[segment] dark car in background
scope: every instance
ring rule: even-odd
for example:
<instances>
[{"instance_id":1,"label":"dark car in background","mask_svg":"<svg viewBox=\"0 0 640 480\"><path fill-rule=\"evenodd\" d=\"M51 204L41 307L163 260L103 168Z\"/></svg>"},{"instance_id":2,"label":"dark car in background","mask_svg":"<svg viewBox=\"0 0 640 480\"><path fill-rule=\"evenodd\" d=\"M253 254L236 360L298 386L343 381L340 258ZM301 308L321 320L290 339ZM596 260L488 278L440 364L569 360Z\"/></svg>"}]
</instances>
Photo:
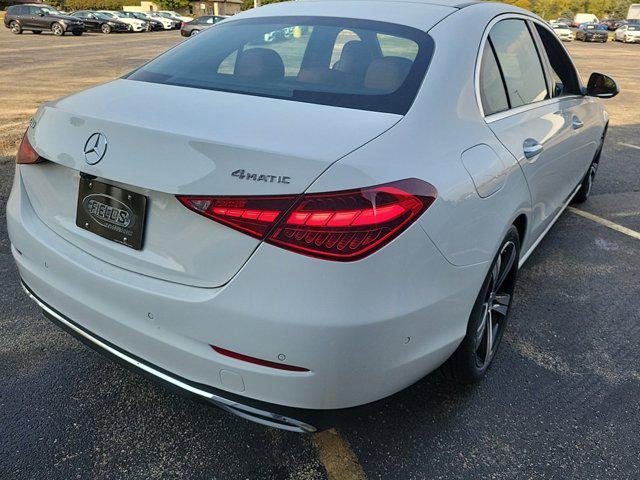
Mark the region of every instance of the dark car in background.
<instances>
[{"instance_id":1,"label":"dark car in background","mask_svg":"<svg viewBox=\"0 0 640 480\"><path fill-rule=\"evenodd\" d=\"M4 23L5 27L10 28L14 34L20 34L24 31L31 31L35 34L39 34L46 30L53 32L57 36L62 36L69 31L76 36L80 36L85 30L84 22L79 18L59 12L54 8L50 6L42 4L24 4L9 7L6 12L4 19Z\"/></svg>"},{"instance_id":2,"label":"dark car in background","mask_svg":"<svg viewBox=\"0 0 640 480\"><path fill-rule=\"evenodd\" d=\"M613 31L617 30L622 24L624 20L621 20L605 18L600 21L600 24L606 27L607 27L608 30Z\"/></svg>"},{"instance_id":3,"label":"dark car in background","mask_svg":"<svg viewBox=\"0 0 640 480\"><path fill-rule=\"evenodd\" d=\"M193 36L197 34L201 31L206 29L223 20L228 17L222 16L217 16L202 16L195 19L189 22L183 22L181 28L181 35L185 37Z\"/></svg>"},{"instance_id":4,"label":"dark car in background","mask_svg":"<svg viewBox=\"0 0 640 480\"><path fill-rule=\"evenodd\" d=\"M585 23L580 26L575 35L576 40L580 40L586 42L600 42L604 43L608 41L608 31L604 29L599 25L594 23Z\"/></svg>"},{"instance_id":5,"label":"dark car in background","mask_svg":"<svg viewBox=\"0 0 640 480\"><path fill-rule=\"evenodd\" d=\"M86 10L72 12L71 15L78 18L84 22L86 31L94 31L101 32L105 34L109 34L113 32L126 32L129 30L129 26L125 23L114 19L106 15L99 12L95 12Z\"/></svg>"},{"instance_id":6,"label":"dark car in background","mask_svg":"<svg viewBox=\"0 0 640 480\"><path fill-rule=\"evenodd\" d=\"M164 30L163 24L158 20L156 20L142 12L128 12L135 18L142 20L147 22L149 26L148 31L157 31Z\"/></svg>"}]
</instances>

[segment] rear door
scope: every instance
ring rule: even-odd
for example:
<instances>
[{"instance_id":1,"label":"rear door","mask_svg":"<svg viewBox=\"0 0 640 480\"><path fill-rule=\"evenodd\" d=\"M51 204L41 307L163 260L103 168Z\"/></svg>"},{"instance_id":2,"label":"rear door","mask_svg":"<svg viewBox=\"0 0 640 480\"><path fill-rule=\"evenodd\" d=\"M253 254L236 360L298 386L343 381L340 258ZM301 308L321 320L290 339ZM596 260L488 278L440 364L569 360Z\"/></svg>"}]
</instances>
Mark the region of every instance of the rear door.
<instances>
[{"instance_id":1,"label":"rear door","mask_svg":"<svg viewBox=\"0 0 640 480\"><path fill-rule=\"evenodd\" d=\"M39 15L42 13L40 8L36 6L27 6L28 11L26 15L23 15L22 21L23 25L23 28L40 28L41 26L42 17Z\"/></svg>"},{"instance_id":2,"label":"rear door","mask_svg":"<svg viewBox=\"0 0 640 480\"><path fill-rule=\"evenodd\" d=\"M572 152L566 147L572 133L570 118L559 106L558 101L551 98L543 60L538 51L532 25L524 16L501 19L491 26L481 66L481 71L493 65L494 75L481 74L480 92L487 123L499 140L510 150L522 168L530 188L533 208L531 223L532 232L535 238L544 230L569 195L572 188L570 170ZM496 103L496 84L499 88L501 82L505 97L502 103ZM495 79L490 88L487 79L491 77Z\"/></svg>"},{"instance_id":3,"label":"rear door","mask_svg":"<svg viewBox=\"0 0 640 480\"><path fill-rule=\"evenodd\" d=\"M566 172L567 186L570 189L577 186L584 176L600 145L603 128L603 121L598 103L592 98L582 94L580 82L577 71L571 59L563 46L548 28L538 23L534 23L535 31L539 39L540 50L543 54L547 75L551 83L551 97L558 100L558 108L570 125L571 133L566 141L567 149L570 153L566 158L563 168Z\"/></svg>"}]
</instances>

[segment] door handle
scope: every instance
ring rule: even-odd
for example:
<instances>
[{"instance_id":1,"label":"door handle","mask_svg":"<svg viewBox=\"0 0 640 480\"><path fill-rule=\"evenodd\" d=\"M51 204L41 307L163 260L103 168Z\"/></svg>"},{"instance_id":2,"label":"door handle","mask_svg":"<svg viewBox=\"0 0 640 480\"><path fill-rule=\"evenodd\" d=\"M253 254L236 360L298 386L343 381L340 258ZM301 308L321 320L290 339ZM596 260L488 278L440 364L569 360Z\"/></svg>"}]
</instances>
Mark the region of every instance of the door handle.
<instances>
[{"instance_id":1,"label":"door handle","mask_svg":"<svg viewBox=\"0 0 640 480\"><path fill-rule=\"evenodd\" d=\"M523 147L523 151L526 158L530 159L540 154L543 150L544 146L534 139L529 138L524 141Z\"/></svg>"},{"instance_id":2,"label":"door handle","mask_svg":"<svg viewBox=\"0 0 640 480\"><path fill-rule=\"evenodd\" d=\"M583 123L577 116L573 116L572 121L572 126L574 130L576 130L582 128L584 124Z\"/></svg>"}]
</instances>

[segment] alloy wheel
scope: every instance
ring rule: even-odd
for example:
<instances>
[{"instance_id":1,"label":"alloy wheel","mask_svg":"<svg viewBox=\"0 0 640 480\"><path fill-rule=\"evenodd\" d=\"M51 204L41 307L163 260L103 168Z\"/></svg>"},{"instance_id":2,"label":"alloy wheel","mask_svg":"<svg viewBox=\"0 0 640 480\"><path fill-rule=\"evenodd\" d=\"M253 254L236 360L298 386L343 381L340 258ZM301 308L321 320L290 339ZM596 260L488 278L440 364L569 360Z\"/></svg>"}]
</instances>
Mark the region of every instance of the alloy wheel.
<instances>
[{"instance_id":1,"label":"alloy wheel","mask_svg":"<svg viewBox=\"0 0 640 480\"><path fill-rule=\"evenodd\" d=\"M11 25L11 29L12 33L17 34L21 33L21 29L20 25L16 22L12 22Z\"/></svg>"},{"instance_id":2,"label":"alloy wheel","mask_svg":"<svg viewBox=\"0 0 640 480\"><path fill-rule=\"evenodd\" d=\"M63 31L62 27L59 24L55 23L57 24L53 24L51 28L53 33L57 36L61 36L63 32Z\"/></svg>"},{"instance_id":3,"label":"alloy wheel","mask_svg":"<svg viewBox=\"0 0 640 480\"><path fill-rule=\"evenodd\" d=\"M483 369L490 363L497 349L508 313L514 288L513 273L516 268L517 249L514 242L508 241L503 246L492 269L489 284L482 307L482 318L476 333L475 349L477 367Z\"/></svg>"}]
</instances>

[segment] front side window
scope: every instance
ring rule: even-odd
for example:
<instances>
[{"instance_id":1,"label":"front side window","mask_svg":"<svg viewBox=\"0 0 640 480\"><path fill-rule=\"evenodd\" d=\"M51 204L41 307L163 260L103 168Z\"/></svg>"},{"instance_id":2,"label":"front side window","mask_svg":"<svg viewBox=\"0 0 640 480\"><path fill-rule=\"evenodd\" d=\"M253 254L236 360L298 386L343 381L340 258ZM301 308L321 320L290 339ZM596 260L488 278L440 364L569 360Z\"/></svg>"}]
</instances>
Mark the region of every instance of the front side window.
<instances>
[{"instance_id":1,"label":"front side window","mask_svg":"<svg viewBox=\"0 0 640 480\"><path fill-rule=\"evenodd\" d=\"M503 75L511 108L533 103L548 98L548 92L542 65L533 39L525 21L517 19L509 19L498 22L491 30L489 38L495 50L495 53Z\"/></svg>"},{"instance_id":2,"label":"front side window","mask_svg":"<svg viewBox=\"0 0 640 480\"><path fill-rule=\"evenodd\" d=\"M309 17L270 17L265 18L234 20L224 22L169 51L130 74L127 79L277 98L303 102L401 114L405 114L411 105L423 80L433 49L433 42L425 32L409 27L382 22L341 18Z\"/></svg>"},{"instance_id":3,"label":"front side window","mask_svg":"<svg viewBox=\"0 0 640 480\"><path fill-rule=\"evenodd\" d=\"M556 37L544 27L538 24L534 24L537 30L543 45L550 64L553 83L552 96L557 97L567 95L576 95L581 93L580 84L577 73L570 58Z\"/></svg>"}]
</instances>

